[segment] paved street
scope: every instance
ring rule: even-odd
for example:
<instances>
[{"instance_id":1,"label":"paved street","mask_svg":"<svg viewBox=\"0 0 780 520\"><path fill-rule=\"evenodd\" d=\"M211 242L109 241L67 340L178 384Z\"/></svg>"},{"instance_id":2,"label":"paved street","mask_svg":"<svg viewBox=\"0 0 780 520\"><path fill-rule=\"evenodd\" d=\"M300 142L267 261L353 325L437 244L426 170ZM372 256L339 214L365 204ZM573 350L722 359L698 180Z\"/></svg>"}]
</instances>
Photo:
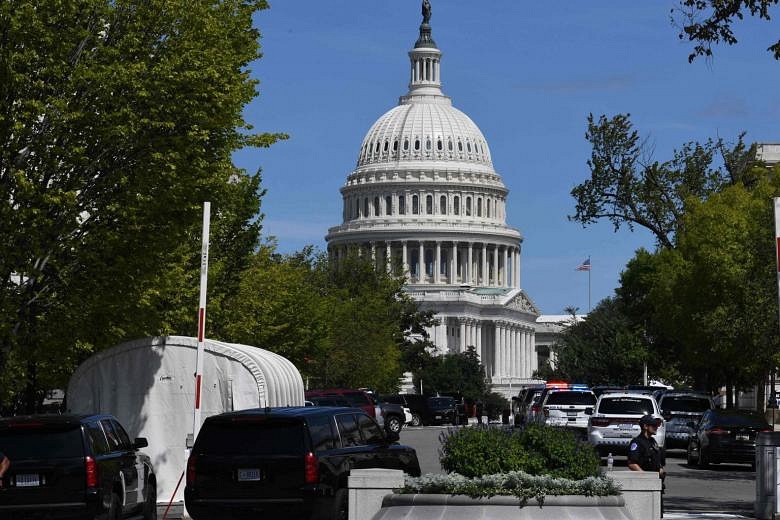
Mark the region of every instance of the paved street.
<instances>
[{"instance_id":1,"label":"paved street","mask_svg":"<svg viewBox=\"0 0 780 520\"><path fill-rule=\"evenodd\" d=\"M702 470L687 467L684 450L675 450L667 453L667 493L665 497L665 511L681 512L673 518L695 518L685 513L689 511L726 513L718 515L699 516L696 518L739 518L743 515L752 515L753 504L755 496L755 475L747 465L711 465L710 469ZM439 437L448 427L426 427L424 428L405 428L401 435L401 442L412 446L416 449L423 474L442 472L438 460ZM626 470L626 457L616 457L615 471Z\"/></svg>"}]
</instances>

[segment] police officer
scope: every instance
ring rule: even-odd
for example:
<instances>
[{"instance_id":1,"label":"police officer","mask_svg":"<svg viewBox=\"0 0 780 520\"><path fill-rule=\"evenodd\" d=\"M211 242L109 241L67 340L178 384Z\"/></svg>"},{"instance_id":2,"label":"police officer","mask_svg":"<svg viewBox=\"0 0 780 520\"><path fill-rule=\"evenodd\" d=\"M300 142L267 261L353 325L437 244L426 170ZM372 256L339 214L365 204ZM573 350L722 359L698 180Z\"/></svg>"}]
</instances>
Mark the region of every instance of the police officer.
<instances>
[{"instance_id":1,"label":"police officer","mask_svg":"<svg viewBox=\"0 0 780 520\"><path fill-rule=\"evenodd\" d=\"M641 434L632 439L629 446L628 461L628 466L630 470L634 471L657 472L662 480L661 515L663 518L663 494L665 490L665 472L664 468L665 464L665 454L663 449L659 447L653 436L657 431L660 420L651 415L645 415L640 420Z\"/></svg>"}]
</instances>

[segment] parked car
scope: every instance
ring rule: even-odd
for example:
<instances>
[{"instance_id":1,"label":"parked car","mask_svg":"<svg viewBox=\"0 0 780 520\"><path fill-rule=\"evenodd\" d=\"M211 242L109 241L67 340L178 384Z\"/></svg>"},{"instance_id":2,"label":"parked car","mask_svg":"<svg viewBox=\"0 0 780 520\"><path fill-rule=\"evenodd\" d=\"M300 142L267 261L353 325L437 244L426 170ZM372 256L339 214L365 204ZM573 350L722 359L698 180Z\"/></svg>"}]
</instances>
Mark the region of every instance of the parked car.
<instances>
[{"instance_id":1,"label":"parked car","mask_svg":"<svg viewBox=\"0 0 780 520\"><path fill-rule=\"evenodd\" d=\"M555 426L579 429L583 433L587 430L589 417L586 413L586 409L592 409L596 404L596 396L589 390L549 390L541 403L542 413L537 415L537 422L551 426Z\"/></svg>"},{"instance_id":2,"label":"parked car","mask_svg":"<svg viewBox=\"0 0 780 520\"><path fill-rule=\"evenodd\" d=\"M705 468L711 463L749 463L755 470L756 438L758 432L773 431L763 416L752 411L711 409L704 412L700 421L690 436L687 451L687 461L689 466L696 465L701 468ZM689 426L694 427L692 421Z\"/></svg>"},{"instance_id":3,"label":"parked car","mask_svg":"<svg viewBox=\"0 0 780 520\"><path fill-rule=\"evenodd\" d=\"M543 392L543 388L542 390L536 390L531 393L531 400L528 405L525 417L525 423L530 423L534 421L537 415L537 414L541 413L541 409L540 400Z\"/></svg>"},{"instance_id":4,"label":"parked car","mask_svg":"<svg viewBox=\"0 0 780 520\"><path fill-rule=\"evenodd\" d=\"M698 423L705 411L715 408L708 394L684 391L668 391L663 394L659 402L659 406L666 423L666 431L665 444L668 449L678 448L687 449L689 437L693 429L690 425Z\"/></svg>"},{"instance_id":5,"label":"parked car","mask_svg":"<svg viewBox=\"0 0 780 520\"><path fill-rule=\"evenodd\" d=\"M588 423L588 440L596 448L600 455L604 456L609 453L618 454L626 454L631 439L641 432L639 421L644 415L653 415L658 419L659 423L658 429L654 437L659 446L663 449L665 438L665 425L656 401L652 396L644 393L624 392L620 393L604 393L598 398L595 409L585 411L591 416Z\"/></svg>"},{"instance_id":6,"label":"parked car","mask_svg":"<svg viewBox=\"0 0 780 520\"><path fill-rule=\"evenodd\" d=\"M428 397L428 404L430 411L431 409L432 417L431 424L449 424L456 425L458 421L457 405L453 397L440 396L442 397Z\"/></svg>"},{"instance_id":7,"label":"parked car","mask_svg":"<svg viewBox=\"0 0 780 520\"><path fill-rule=\"evenodd\" d=\"M371 417L376 419L378 416L376 408L377 404L371 395L367 392L362 390L346 389L326 389L322 390L310 390L305 392L305 397L308 401L314 398L335 398L339 397L346 400L349 406L362 409Z\"/></svg>"},{"instance_id":8,"label":"parked car","mask_svg":"<svg viewBox=\"0 0 780 520\"><path fill-rule=\"evenodd\" d=\"M156 519L156 479L149 457L138 450L149 445L144 437L131 441L121 424L111 415L39 415L0 419L0 448L12 463L2 480L0 491L0 518L39 518L64 517L117 519L123 516L140 515L147 520Z\"/></svg>"},{"instance_id":9,"label":"parked car","mask_svg":"<svg viewBox=\"0 0 780 520\"><path fill-rule=\"evenodd\" d=\"M193 520L214 520L224 518L295 518L340 519L347 518L347 478L352 469L378 468L399 469L412 476L420 476L419 463L414 448L397 444L398 434L383 432L375 420L362 410L337 407L295 407L255 409L212 416L206 420L197 438L187 465L185 495L186 508Z\"/></svg>"},{"instance_id":10,"label":"parked car","mask_svg":"<svg viewBox=\"0 0 780 520\"><path fill-rule=\"evenodd\" d=\"M625 392L626 388L621 386L605 385L599 385L591 387L591 389L596 397L600 397L604 393L608 393Z\"/></svg>"},{"instance_id":11,"label":"parked car","mask_svg":"<svg viewBox=\"0 0 780 520\"><path fill-rule=\"evenodd\" d=\"M394 403L380 402L379 405L383 419L385 429L389 432L400 433L406 421L406 415L403 406Z\"/></svg>"},{"instance_id":12,"label":"parked car","mask_svg":"<svg viewBox=\"0 0 780 520\"><path fill-rule=\"evenodd\" d=\"M529 408L533 399L534 393L543 389L544 385L540 384L535 385L531 385L520 391L518 395L512 398L512 411L516 418L516 423L524 423L528 414Z\"/></svg>"},{"instance_id":13,"label":"parked car","mask_svg":"<svg viewBox=\"0 0 780 520\"><path fill-rule=\"evenodd\" d=\"M383 427L389 432L399 433L406 422L406 416L402 406L390 403L381 402L373 406L374 416ZM357 404L363 404L363 398L362 391L350 391L342 390L340 394L325 394L321 395L307 394L308 398L314 406L349 407L356 407ZM374 400L370 395L366 395L373 404ZM375 413L378 406L379 414ZM367 410L362 406L358 406L362 409ZM380 416L382 420L378 420Z\"/></svg>"},{"instance_id":14,"label":"parked car","mask_svg":"<svg viewBox=\"0 0 780 520\"><path fill-rule=\"evenodd\" d=\"M396 394L382 396L382 401L397 404L409 408L412 414L412 418L410 425L415 427L433 424L433 414L428 401L428 396L416 394Z\"/></svg>"}]
</instances>

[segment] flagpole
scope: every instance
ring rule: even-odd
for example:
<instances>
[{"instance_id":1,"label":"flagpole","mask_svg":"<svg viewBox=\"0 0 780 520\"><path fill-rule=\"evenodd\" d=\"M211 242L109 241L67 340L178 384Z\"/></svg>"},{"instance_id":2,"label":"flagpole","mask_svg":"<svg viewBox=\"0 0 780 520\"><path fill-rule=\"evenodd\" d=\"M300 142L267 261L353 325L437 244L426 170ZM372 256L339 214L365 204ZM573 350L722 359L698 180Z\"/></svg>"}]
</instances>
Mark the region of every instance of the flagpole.
<instances>
[{"instance_id":1,"label":"flagpole","mask_svg":"<svg viewBox=\"0 0 780 520\"><path fill-rule=\"evenodd\" d=\"M589 255L588 260L589 267L588 272L588 311L590 314L591 310L591 279L592 263Z\"/></svg>"}]
</instances>

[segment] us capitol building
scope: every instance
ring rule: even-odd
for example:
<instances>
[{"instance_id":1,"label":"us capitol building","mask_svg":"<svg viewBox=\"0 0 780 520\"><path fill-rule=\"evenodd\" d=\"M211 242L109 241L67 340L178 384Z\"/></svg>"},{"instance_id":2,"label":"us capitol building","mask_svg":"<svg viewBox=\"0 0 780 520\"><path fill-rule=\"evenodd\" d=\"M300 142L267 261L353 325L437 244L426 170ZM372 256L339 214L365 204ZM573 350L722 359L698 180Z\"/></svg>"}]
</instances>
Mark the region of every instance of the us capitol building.
<instances>
[{"instance_id":1,"label":"us capitol building","mask_svg":"<svg viewBox=\"0 0 780 520\"><path fill-rule=\"evenodd\" d=\"M461 352L472 345L480 356L493 390L509 395L511 386L531 381L540 356L560 328L558 317L538 320L540 312L521 287L522 233L506 223L508 191L492 162L489 146L477 125L465 114L453 106L450 98L441 91L441 52L431 37L430 6L426 0L418 39L410 53L409 91L369 129L361 145L355 170L349 174L341 192L343 200L343 223L329 229L326 239L330 256L339 259L352 247L372 256L379 265L402 268L407 278L406 291L426 310L435 311L439 323L429 331L438 353Z\"/></svg>"}]
</instances>

